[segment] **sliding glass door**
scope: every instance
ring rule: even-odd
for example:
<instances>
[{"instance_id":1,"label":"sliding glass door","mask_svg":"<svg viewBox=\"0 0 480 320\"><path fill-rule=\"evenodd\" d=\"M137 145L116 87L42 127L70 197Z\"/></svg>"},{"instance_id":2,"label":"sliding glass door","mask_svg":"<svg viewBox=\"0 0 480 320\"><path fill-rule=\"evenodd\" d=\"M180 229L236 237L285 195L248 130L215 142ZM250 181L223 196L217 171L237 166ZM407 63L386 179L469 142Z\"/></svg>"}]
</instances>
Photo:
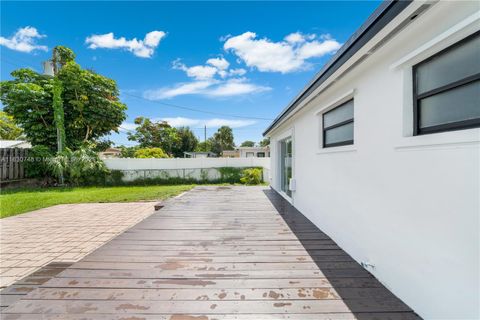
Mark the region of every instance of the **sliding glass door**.
<instances>
[{"instance_id":1,"label":"sliding glass door","mask_svg":"<svg viewBox=\"0 0 480 320\"><path fill-rule=\"evenodd\" d=\"M280 142L280 173L281 189L287 196L291 197L291 191L289 188L290 179L292 178L292 140L290 136Z\"/></svg>"}]
</instances>

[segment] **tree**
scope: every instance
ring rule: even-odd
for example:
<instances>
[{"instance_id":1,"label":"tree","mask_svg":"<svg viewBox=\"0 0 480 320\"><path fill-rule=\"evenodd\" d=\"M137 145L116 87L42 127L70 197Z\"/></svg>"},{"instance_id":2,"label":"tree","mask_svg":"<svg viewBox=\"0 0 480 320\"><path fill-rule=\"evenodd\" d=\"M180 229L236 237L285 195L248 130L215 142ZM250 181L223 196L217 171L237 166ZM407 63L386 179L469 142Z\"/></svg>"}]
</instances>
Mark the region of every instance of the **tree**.
<instances>
[{"instance_id":1,"label":"tree","mask_svg":"<svg viewBox=\"0 0 480 320\"><path fill-rule=\"evenodd\" d=\"M202 142L199 142L197 146L194 150L194 151L199 152L211 152L212 150L212 142L211 138L206 141Z\"/></svg>"},{"instance_id":2,"label":"tree","mask_svg":"<svg viewBox=\"0 0 480 320\"><path fill-rule=\"evenodd\" d=\"M160 148L168 154L172 155L175 147L180 143L180 139L176 129L171 127L166 121L153 122L148 118L142 117L138 117L133 121L137 126L134 133L128 133L128 139L132 141L137 141L140 145L141 148Z\"/></svg>"},{"instance_id":3,"label":"tree","mask_svg":"<svg viewBox=\"0 0 480 320\"><path fill-rule=\"evenodd\" d=\"M270 138L264 138L263 140L259 142L259 145L262 147L266 147L270 145Z\"/></svg>"},{"instance_id":4,"label":"tree","mask_svg":"<svg viewBox=\"0 0 480 320\"><path fill-rule=\"evenodd\" d=\"M212 139L212 152L219 154L225 150L232 150L235 148L233 132L231 128L227 126L221 126L213 136L211 139Z\"/></svg>"},{"instance_id":5,"label":"tree","mask_svg":"<svg viewBox=\"0 0 480 320\"><path fill-rule=\"evenodd\" d=\"M97 152L102 152L106 150L107 149L112 147L114 143L110 140L108 139L104 139L102 140L94 141L92 144L92 149Z\"/></svg>"},{"instance_id":6,"label":"tree","mask_svg":"<svg viewBox=\"0 0 480 320\"><path fill-rule=\"evenodd\" d=\"M138 149L134 154L135 159L136 158L168 158L169 156L160 148L141 148L143 149Z\"/></svg>"},{"instance_id":7,"label":"tree","mask_svg":"<svg viewBox=\"0 0 480 320\"><path fill-rule=\"evenodd\" d=\"M244 141L241 145L241 147L254 147L255 143L252 141L246 140L248 141Z\"/></svg>"},{"instance_id":8,"label":"tree","mask_svg":"<svg viewBox=\"0 0 480 320\"><path fill-rule=\"evenodd\" d=\"M139 148L139 146L137 146L127 147L122 145L119 147L121 151L120 156L122 158L133 158L135 157L135 153Z\"/></svg>"},{"instance_id":9,"label":"tree","mask_svg":"<svg viewBox=\"0 0 480 320\"><path fill-rule=\"evenodd\" d=\"M15 124L14 118L11 116L2 111L0 111L0 139L7 140L18 140L23 138L23 130Z\"/></svg>"},{"instance_id":10,"label":"tree","mask_svg":"<svg viewBox=\"0 0 480 320\"><path fill-rule=\"evenodd\" d=\"M75 150L88 141L95 140L108 134L112 131L118 132L118 128L125 118L126 105L120 102L118 89L115 81L89 70L84 70L74 60L75 56L71 50L65 47L57 47L55 65L58 70L57 78L62 85L61 99L63 103L66 147ZM4 106L4 111L14 117L15 121L24 129L27 139L34 145L44 145L56 151L57 143L57 131L54 120L53 99L54 77L40 74L30 69L18 69L11 73L13 80L0 82L0 99Z\"/></svg>"},{"instance_id":11,"label":"tree","mask_svg":"<svg viewBox=\"0 0 480 320\"><path fill-rule=\"evenodd\" d=\"M173 155L176 157L183 157L185 152L190 152L196 150L199 142L193 131L186 127L182 127L177 129L177 134L179 138L179 142L173 146Z\"/></svg>"}]
</instances>

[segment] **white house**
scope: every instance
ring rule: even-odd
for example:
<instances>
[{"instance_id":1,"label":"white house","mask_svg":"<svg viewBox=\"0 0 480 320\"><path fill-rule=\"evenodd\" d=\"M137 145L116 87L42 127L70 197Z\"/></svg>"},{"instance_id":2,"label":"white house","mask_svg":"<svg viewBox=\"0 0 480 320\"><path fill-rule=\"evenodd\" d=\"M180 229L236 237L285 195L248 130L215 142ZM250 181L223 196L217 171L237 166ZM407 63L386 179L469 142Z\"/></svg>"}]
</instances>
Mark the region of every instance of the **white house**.
<instances>
[{"instance_id":1,"label":"white house","mask_svg":"<svg viewBox=\"0 0 480 320\"><path fill-rule=\"evenodd\" d=\"M366 263L370 272L425 319L480 319L480 313L480 10L480 1L437 1L389 1L382 4L264 132L271 140L271 186L332 238L357 261Z\"/></svg>"},{"instance_id":2,"label":"white house","mask_svg":"<svg viewBox=\"0 0 480 320\"><path fill-rule=\"evenodd\" d=\"M270 150L268 146L264 147L238 147L234 149L236 150L224 150L222 153L222 157L228 157L233 158L238 157L242 158L253 157L260 157L258 158L270 157Z\"/></svg>"},{"instance_id":3,"label":"white house","mask_svg":"<svg viewBox=\"0 0 480 320\"><path fill-rule=\"evenodd\" d=\"M21 140L0 140L0 148L13 148L30 149L32 146L29 142Z\"/></svg>"}]
</instances>

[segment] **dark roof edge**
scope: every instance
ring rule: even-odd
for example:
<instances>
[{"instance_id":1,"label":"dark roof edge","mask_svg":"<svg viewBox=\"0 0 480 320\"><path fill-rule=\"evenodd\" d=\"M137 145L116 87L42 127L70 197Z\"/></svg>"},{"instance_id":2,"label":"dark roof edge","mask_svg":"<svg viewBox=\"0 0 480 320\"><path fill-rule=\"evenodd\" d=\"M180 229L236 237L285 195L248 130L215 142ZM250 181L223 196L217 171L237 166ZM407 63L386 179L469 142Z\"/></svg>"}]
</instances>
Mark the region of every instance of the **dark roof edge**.
<instances>
[{"instance_id":1,"label":"dark roof edge","mask_svg":"<svg viewBox=\"0 0 480 320\"><path fill-rule=\"evenodd\" d=\"M382 29L407 7L414 1L412 0L388 0L381 3L378 7L361 26L346 42L337 52L332 58L315 76L303 90L300 94L296 96L284 110L278 115L264 132L264 136L273 129L276 125L293 111L297 105L307 97L333 74L337 70L345 63Z\"/></svg>"}]
</instances>

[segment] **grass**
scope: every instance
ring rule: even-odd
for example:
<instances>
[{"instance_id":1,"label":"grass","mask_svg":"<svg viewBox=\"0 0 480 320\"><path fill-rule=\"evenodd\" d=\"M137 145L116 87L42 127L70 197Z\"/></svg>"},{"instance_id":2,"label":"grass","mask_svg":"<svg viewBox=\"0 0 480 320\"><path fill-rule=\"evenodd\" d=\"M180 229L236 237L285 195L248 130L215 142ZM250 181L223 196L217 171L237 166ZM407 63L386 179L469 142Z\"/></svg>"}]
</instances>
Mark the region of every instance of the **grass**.
<instances>
[{"instance_id":1,"label":"grass","mask_svg":"<svg viewBox=\"0 0 480 320\"><path fill-rule=\"evenodd\" d=\"M0 218L12 216L22 213L59 204L85 203L94 202L129 202L131 201L165 199L174 196L191 189L194 185L165 185L163 186L133 186L111 187L86 187L64 188L32 188L26 189L4 190L0 196Z\"/></svg>"}]
</instances>

